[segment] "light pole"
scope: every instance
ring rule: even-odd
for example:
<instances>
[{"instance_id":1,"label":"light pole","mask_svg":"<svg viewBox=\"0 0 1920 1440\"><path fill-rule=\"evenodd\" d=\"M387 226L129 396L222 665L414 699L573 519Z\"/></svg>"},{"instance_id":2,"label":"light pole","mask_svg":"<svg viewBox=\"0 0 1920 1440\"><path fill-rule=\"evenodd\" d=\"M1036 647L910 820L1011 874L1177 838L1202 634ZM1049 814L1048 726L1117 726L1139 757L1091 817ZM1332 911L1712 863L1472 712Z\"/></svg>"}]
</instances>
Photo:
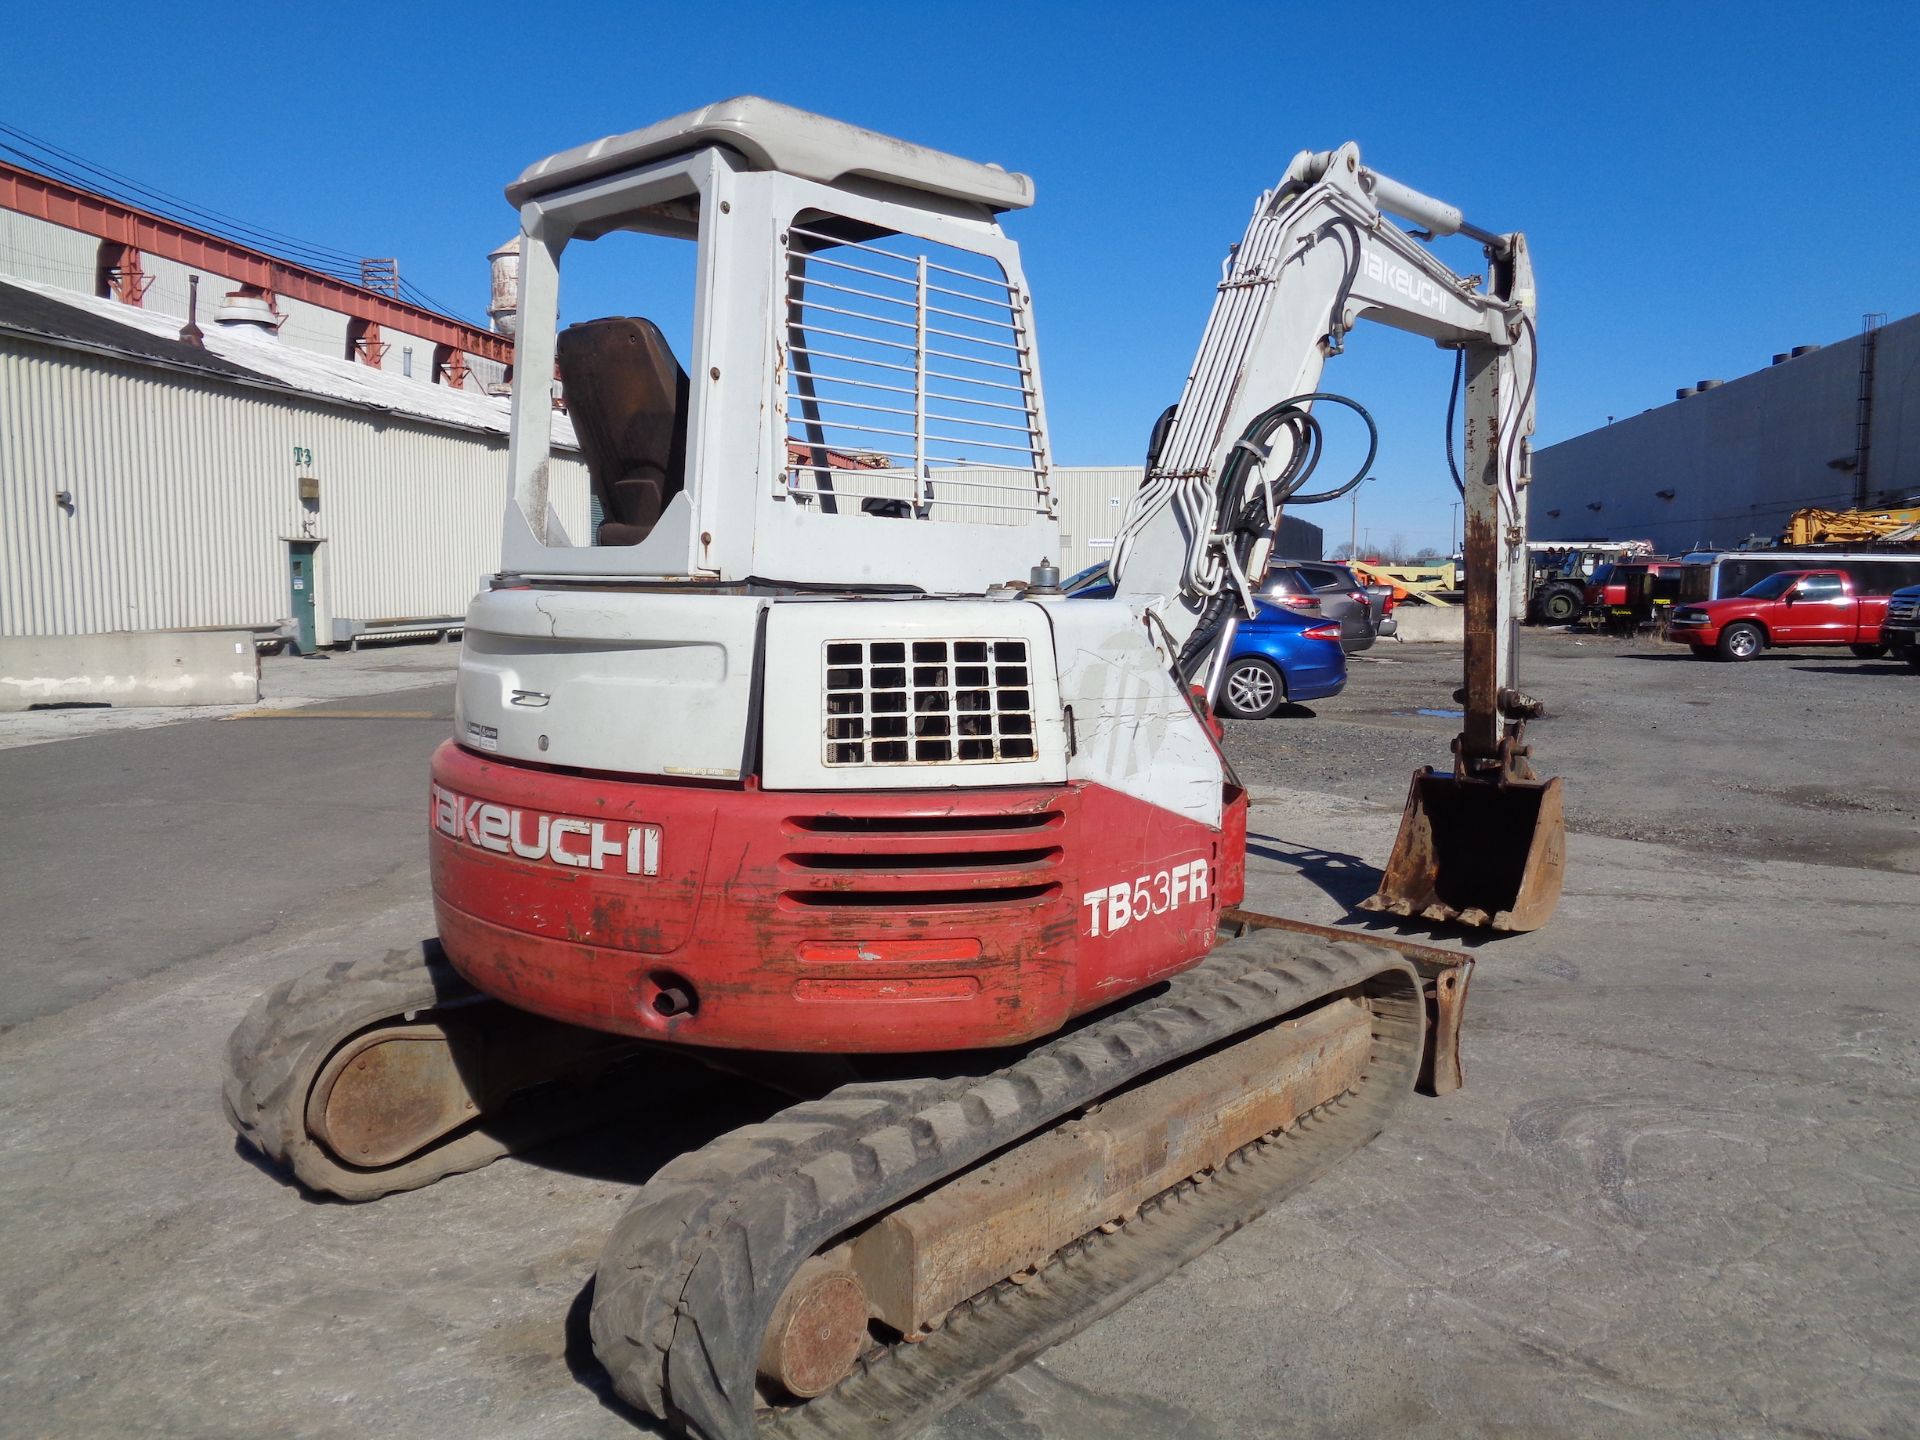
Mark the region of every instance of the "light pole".
<instances>
[{"instance_id":1,"label":"light pole","mask_svg":"<svg viewBox=\"0 0 1920 1440\"><path fill-rule=\"evenodd\" d=\"M1458 516L1463 502L1457 501L1450 504L1450 534L1449 557L1458 552L1457 529Z\"/></svg>"},{"instance_id":2,"label":"light pole","mask_svg":"<svg viewBox=\"0 0 1920 1440\"><path fill-rule=\"evenodd\" d=\"M1360 488L1378 477L1368 476L1359 483L1350 494L1351 509L1350 518L1349 562L1359 559L1358 546L1359 528L1357 524L1357 507Z\"/></svg>"}]
</instances>

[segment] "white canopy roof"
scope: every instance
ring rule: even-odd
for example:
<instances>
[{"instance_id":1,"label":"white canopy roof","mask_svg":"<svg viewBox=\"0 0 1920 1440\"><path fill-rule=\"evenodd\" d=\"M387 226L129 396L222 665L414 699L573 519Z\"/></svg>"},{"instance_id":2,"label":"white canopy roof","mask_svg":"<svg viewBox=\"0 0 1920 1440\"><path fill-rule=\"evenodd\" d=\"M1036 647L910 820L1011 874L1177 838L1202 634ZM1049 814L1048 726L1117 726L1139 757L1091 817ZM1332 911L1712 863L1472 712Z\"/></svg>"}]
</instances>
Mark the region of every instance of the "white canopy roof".
<instances>
[{"instance_id":1,"label":"white canopy roof","mask_svg":"<svg viewBox=\"0 0 1920 1440\"><path fill-rule=\"evenodd\" d=\"M869 178L979 205L994 213L1030 206L1034 196L1030 177L916 145L759 97L747 96L722 101L634 131L563 151L529 167L505 192L512 204L659 159L720 144L740 154L753 168L772 170L830 184L849 178Z\"/></svg>"}]
</instances>

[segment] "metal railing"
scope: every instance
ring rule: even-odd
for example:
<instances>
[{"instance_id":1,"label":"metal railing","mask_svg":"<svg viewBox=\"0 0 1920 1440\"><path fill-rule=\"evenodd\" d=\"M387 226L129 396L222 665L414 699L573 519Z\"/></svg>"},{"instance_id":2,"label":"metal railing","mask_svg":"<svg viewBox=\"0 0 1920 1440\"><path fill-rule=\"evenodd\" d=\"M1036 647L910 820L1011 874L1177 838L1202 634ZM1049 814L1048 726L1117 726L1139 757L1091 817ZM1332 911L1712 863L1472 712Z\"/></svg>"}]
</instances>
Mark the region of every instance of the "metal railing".
<instances>
[{"instance_id":1,"label":"metal railing","mask_svg":"<svg viewBox=\"0 0 1920 1440\"><path fill-rule=\"evenodd\" d=\"M781 397L789 454L781 485L788 496L829 513L1017 524L1054 511L1046 471L1027 315L1019 296L992 260L901 235L859 242L795 223L788 228L784 382ZM974 270L928 258L928 248L975 262Z\"/></svg>"}]
</instances>

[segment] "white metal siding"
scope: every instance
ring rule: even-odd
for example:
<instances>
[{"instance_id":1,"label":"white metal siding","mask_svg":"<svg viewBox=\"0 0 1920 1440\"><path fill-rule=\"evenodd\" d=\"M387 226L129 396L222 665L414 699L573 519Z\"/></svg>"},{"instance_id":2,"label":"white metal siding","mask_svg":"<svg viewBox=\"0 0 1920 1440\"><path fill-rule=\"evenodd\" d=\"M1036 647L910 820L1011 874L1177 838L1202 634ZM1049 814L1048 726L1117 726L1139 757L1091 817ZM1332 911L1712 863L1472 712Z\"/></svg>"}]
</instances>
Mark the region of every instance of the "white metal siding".
<instances>
[{"instance_id":1,"label":"white metal siding","mask_svg":"<svg viewBox=\"0 0 1920 1440\"><path fill-rule=\"evenodd\" d=\"M381 339L387 346L381 367L390 374L400 375L406 373L406 352L411 349L411 378L424 382L431 381L435 343L424 338L392 327L382 326Z\"/></svg>"},{"instance_id":2,"label":"white metal siding","mask_svg":"<svg viewBox=\"0 0 1920 1440\"><path fill-rule=\"evenodd\" d=\"M277 622L289 613L286 541L321 540L318 595L323 644L335 616L366 620L462 614L481 576L499 566L499 521L506 492L506 437L458 430L15 340L0 340L0 635L28 635ZM552 471L554 506L571 533L585 533L588 507L586 467L572 454L557 454ZM311 515L297 497L302 473L320 479L320 507ZM312 468L294 464L295 445L313 452ZM74 497L71 516L55 503L60 490Z\"/></svg>"},{"instance_id":3,"label":"white metal siding","mask_svg":"<svg viewBox=\"0 0 1920 1440\"><path fill-rule=\"evenodd\" d=\"M190 267L143 250L141 254L142 272L149 282L139 308L154 313L183 318L187 316L192 276L199 276L196 322L205 330L213 329L219 304L227 294L237 289L239 281L200 267ZM91 286L81 287L84 293L92 293Z\"/></svg>"},{"instance_id":4,"label":"white metal siding","mask_svg":"<svg viewBox=\"0 0 1920 1440\"><path fill-rule=\"evenodd\" d=\"M507 366L501 362L478 356L468 352L466 358L470 374L465 388L470 391L488 392L493 389L504 385Z\"/></svg>"},{"instance_id":5,"label":"white metal siding","mask_svg":"<svg viewBox=\"0 0 1920 1440\"><path fill-rule=\"evenodd\" d=\"M1108 560L1129 500L1140 484L1144 473L1142 465L1115 467L1056 467L1052 476L1059 507L1062 552L1058 562L1064 577L1092 565Z\"/></svg>"},{"instance_id":6,"label":"white metal siding","mask_svg":"<svg viewBox=\"0 0 1920 1440\"><path fill-rule=\"evenodd\" d=\"M1144 478L1144 465L1112 467L1058 466L1050 473L1059 508L1062 553L1057 562L1064 577L1111 558L1114 541L1130 500ZM1322 529L1293 513L1283 514L1275 554L1291 558L1318 559L1322 556Z\"/></svg>"},{"instance_id":7,"label":"white metal siding","mask_svg":"<svg viewBox=\"0 0 1920 1440\"><path fill-rule=\"evenodd\" d=\"M1536 451L1529 524L1534 539L1613 538L1650 540L1665 553L1735 546L1752 535L1773 536L1799 507L1851 508L1855 486L1850 470L1858 438L1861 338L1857 335ZM1920 317L1911 315L1879 328L1876 339L1869 474L1870 505L1900 504L1920 488Z\"/></svg>"},{"instance_id":8,"label":"white metal siding","mask_svg":"<svg viewBox=\"0 0 1920 1440\"><path fill-rule=\"evenodd\" d=\"M348 318L344 313L279 295L276 302L285 318L278 332L281 343L333 359L345 358Z\"/></svg>"},{"instance_id":9,"label":"white metal siding","mask_svg":"<svg viewBox=\"0 0 1920 1440\"><path fill-rule=\"evenodd\" d=\"M75 230L17 212L0 210L0 274L93 294L95 283L99 242Z\"/></svg>"}]
</instances>

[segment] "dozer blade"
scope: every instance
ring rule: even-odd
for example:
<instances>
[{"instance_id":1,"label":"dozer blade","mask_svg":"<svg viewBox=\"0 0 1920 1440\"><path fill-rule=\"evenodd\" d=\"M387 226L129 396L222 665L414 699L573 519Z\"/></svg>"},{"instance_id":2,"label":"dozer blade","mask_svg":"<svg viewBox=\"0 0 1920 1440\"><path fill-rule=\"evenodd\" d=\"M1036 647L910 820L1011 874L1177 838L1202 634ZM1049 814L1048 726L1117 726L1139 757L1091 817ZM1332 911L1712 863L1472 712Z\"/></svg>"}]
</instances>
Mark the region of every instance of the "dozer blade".
<instances>
[{"instance_id":1,"label":"dozer blade","mask_svg":"<svg viewBox=\"0 0 1920 1440\"><path fill-rule=\"evenodd\" d=\"M1377 893L1360 903L1364 910L1511 932L1535 931L1551 919L1561 894L1565 867L1565 840L1561 781L1471 780L1425 766L1415 772L1394 848Z\"/></svg>"}]
</instances>

